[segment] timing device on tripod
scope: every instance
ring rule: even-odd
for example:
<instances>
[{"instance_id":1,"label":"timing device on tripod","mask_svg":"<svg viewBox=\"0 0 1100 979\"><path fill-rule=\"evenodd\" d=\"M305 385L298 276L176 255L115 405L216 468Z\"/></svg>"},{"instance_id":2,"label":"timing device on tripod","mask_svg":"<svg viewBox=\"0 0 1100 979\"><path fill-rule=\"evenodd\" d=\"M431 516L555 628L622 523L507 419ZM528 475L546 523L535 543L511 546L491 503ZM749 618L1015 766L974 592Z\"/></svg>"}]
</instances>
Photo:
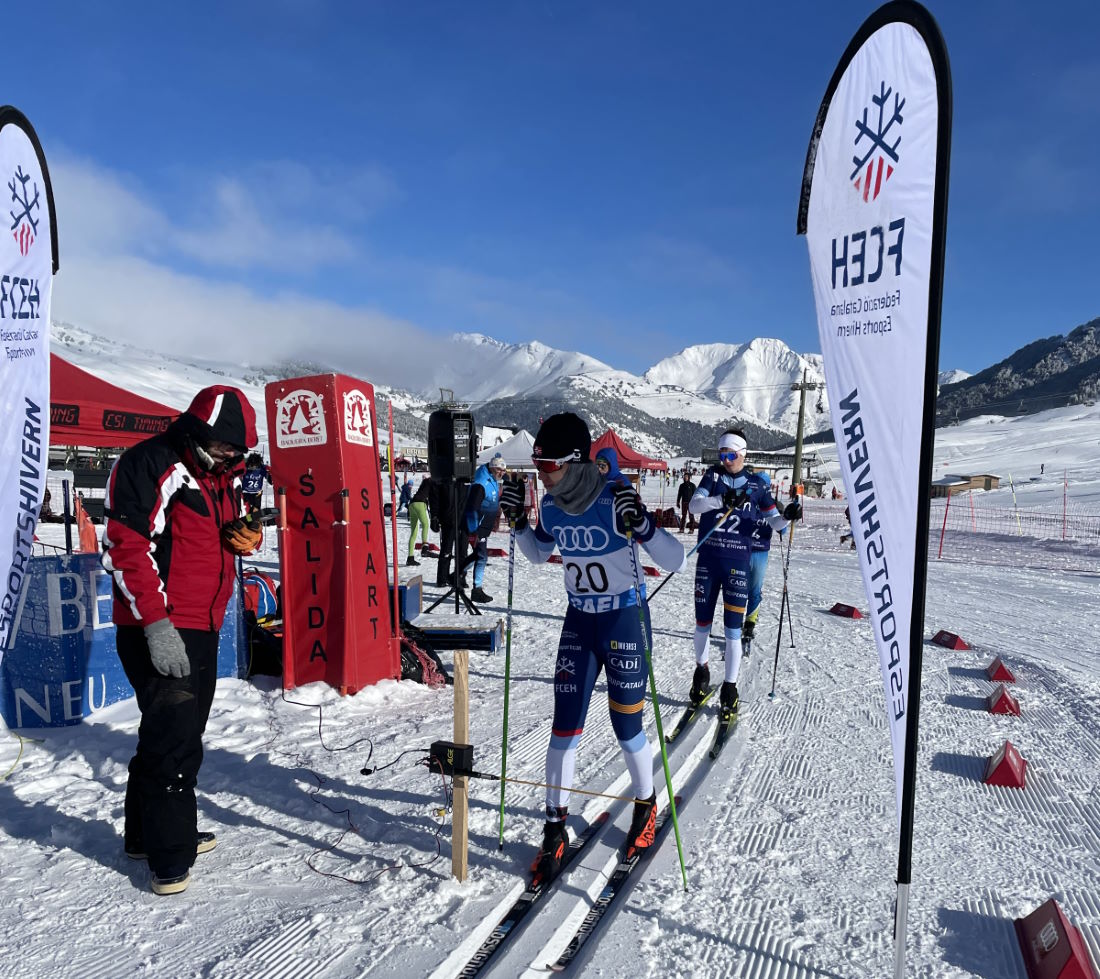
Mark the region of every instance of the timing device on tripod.
<instances>
[{"instance_id":1,"label":"timing device on tripod","mask_svg":"<svg viewBox=\"0 0 1100 979\"><path fill-rule=\"evenodd\" d=\"M446 405L430 413L428 425L428 462L430 475L442 506L452 515L449 525L441 519L440 562L454 568L450 589L427 609L429 613L453 594L456 614L465 606L469 614L480 615L480 610L470 600L463 587L464 528L460 526L465 506L467 487L475 472L477 451L474 417L465 406Z\"/></svg>"}]
</instances>

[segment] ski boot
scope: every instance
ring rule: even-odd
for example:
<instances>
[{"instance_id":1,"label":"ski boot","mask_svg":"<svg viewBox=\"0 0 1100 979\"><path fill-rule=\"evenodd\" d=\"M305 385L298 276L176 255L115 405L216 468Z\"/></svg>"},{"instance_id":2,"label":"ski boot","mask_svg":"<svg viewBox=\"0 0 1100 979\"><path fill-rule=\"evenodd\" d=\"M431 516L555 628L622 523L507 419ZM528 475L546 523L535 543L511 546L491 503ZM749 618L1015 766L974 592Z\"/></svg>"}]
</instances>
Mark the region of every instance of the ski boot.
<instances>
[{"instance_id":1,"label":"ski boot","mask_svg":"<svg viewBox=\"0 0 1100 979\"><path fill-rule=\"evenodd\" d=\"M531 887L550 881L559 873L568 847L569 839L565 821L547 821L544 826L544 835L542 843L530 867L532 875Z\"/></svg>"},{"instance_id":2,"label":"ski boot","mask_svg":"<svg viewBox=\"0 0 1100 979\"><path fill-rule=\"evenodd\" d=\"M470 598L473 602L481 604L487 604L493 602L493 597L485 592L480 586L475 586L470 594Z\"/></svg>"},{"instance_id":3,"label":"ski boot","mask_svg":"<svg viewBox=\"0 0 1100 979\"><path fill-rule=\"evenodd\" d=\"M635 801L631 826L627 836L625 854L625 859L631 859L653 844L655 835L657 808L655 790L647 800L642 802Z\"/></svg>"},{"instance_id":4,"label":"ski boot","mask_svg":"<svg viewBox=\"0 0 1100 979\"><path fill-rule=\"evenodd\" d=\"M753 637L754 637L755 623L753 620L746 620L743 625L741 640L743 656L749 656L751 652Z\"/></svg>"},{"instance_id":5,"label":"ski boot","mask_svg":"<svg viewBox=\"0 0 1100 979\"><path fill-rule=\"evenodd\" d=\"M710 673L708 664L703 664L696 667L689 696L691 704L696 707L701 703L708 693L710 686Z\"/></svg>"},{"instance_id":6,"label":"ski boot","mask_svg":"<svg viewBox=\"0 0 1100 979\"><path fill-rule=\"evenodd\" d=\"M727 724L736 716L739 710L739 696L737 683L727 681L722 684L720 695L720 723Z\"/></svg>"},{"instance_id":7,"label":"ski boot","mask_svg":"<svg viewBox=\"0 0 1100 979\"><path fill-rule=\"evenodd\" d=\"M416 560L415 556L409 555L405 561L406 566L419 566L420 562Z\"/></svg>"}]
</instances>

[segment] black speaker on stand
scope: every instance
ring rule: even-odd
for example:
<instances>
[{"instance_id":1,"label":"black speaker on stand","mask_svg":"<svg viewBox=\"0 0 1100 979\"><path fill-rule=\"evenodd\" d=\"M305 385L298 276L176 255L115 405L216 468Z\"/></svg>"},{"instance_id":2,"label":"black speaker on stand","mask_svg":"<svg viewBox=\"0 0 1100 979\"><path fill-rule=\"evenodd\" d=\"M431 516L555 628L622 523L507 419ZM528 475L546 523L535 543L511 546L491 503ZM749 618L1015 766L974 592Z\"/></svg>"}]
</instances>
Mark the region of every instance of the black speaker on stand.
<instances>
[{"instance_id":1,"label":"black speaker on stand","mask_svg":"<svg viewBox=\"0 0 1100 979\"><path fill-rule=\"evenodd\" d=\"M452 479L467 481L473 478L476 468L476 435L473 415L467 410L445 408L431 412L428 425L428 463L432 480L446 481Z\"/></svg>"},{"instance_id":2,"label":"black speaker on stand","mask_svg":"<svg viewBox=\"0 0 1100 979\"><path fill-rule=\"evenodd\" d=\"M466 486L475 473L477 449L474 418L470 410L446 407L431 412L428 424L428 464L433 483L437 485L440 498L451 500L453 536L452 554L453 562L452 587L425 610L430 613L453 593L455 600L455 611L458 615L464 605L470 614L481 615L480 609L470 601L463 588L462 563L465 535L460 526L466 495ZM440 560L444 559L444 551L441 545Z\"/></svg>"}]
</instances>

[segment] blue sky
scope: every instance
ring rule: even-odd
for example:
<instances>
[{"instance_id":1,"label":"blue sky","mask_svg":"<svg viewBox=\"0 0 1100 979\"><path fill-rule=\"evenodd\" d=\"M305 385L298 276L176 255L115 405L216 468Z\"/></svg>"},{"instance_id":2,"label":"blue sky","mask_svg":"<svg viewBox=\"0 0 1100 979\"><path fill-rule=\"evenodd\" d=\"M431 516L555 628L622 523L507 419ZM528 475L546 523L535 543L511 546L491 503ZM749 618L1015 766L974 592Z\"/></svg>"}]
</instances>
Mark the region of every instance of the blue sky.
<instances>
[{"instance_id":1,"label":"blue sky","mask_svg":"<svg viewBox=\"0 0 1100 979\"><path fill-rule=\"evenodd\" d=\"M149 340L153 324L167 347L265 360L255 350L330 358L346 350L368 375L415 372L433 338L460 330L578 350L637 373L691 343L778 337L800 351L819 351L805 242L795 235L796 206L808 135L829 76L872 3L347 3L230 1L218 4L42 4L43 47L4 64L0 100L21 107L39 130L54 175L62 253L53 315L120 338ZM1095 226L1100 213L1100 8L1090 3L929 3L946 37L954 78L955 112L941 367L980 370L1032 339L1064 332L1100 314Z\"/></svg>"}]
</instances>

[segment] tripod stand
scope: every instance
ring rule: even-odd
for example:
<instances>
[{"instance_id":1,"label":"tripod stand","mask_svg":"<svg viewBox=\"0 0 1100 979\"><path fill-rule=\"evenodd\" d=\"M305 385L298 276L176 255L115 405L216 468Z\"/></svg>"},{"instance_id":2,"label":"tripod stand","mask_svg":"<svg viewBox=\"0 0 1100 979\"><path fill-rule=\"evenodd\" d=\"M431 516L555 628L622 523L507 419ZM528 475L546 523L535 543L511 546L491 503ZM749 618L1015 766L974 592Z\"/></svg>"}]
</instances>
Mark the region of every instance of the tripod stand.
<instances>
[{"instance_id":1,"label":"tripod stand","mask_svg":"<svg viewBox=\"0 0 1100 979\"><path fill-rule=\"evenodd\" d=\"M453 526L454 530L452 547L453 571L450 588L427 608L426 612L430 613L450 597L454 596L455 614L461 614L463 604L470 615L480 615L481 611L470 599L463 586L463 566L464 548L461 543L466 539L464 535L460 537L459 523L463 508L460 504L460 494L461 484L452 478L445 483L451 491ZM439 560L444 560L444 554L441 548Z\"/></svg>"}]
</instances>

